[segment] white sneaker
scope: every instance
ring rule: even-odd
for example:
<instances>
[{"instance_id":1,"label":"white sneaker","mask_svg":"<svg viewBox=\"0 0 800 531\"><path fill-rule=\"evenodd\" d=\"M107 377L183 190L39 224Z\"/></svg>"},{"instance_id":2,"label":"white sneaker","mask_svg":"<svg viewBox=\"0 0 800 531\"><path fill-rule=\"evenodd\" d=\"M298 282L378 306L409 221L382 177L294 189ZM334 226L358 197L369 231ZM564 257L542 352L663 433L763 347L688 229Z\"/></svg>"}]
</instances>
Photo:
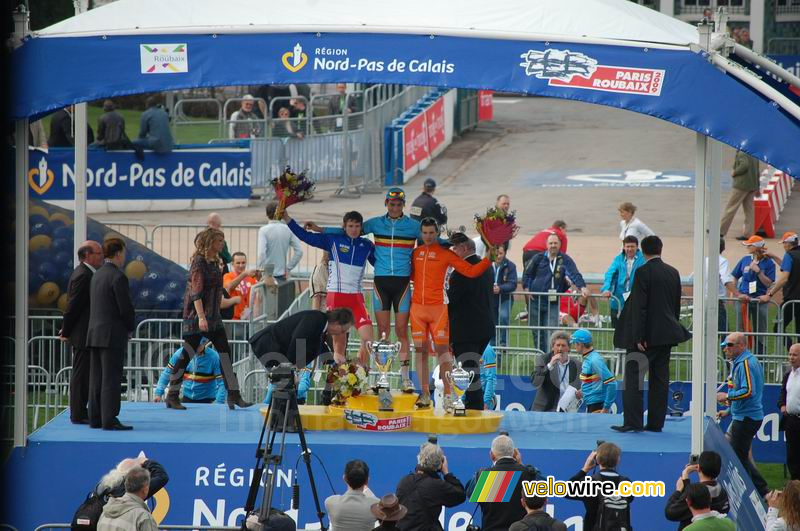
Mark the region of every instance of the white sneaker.
<instances>
[{"instance_id":1,"label":"white sneaker","mask_svg":"<svg viewBox=\"0 0 800 531\"><path fill-rule=\"evenodd\" d=\"M418 409L423 409L431 407L431 399L429 393L421 393L415 404Z\"/></svg>"},{"instance_id":2,"label":"white sneaker","mask_svg":"<svg viewBox=\"0 0 800 531\"><path fill-rule=\"evenodd\" d=\"M402 384L401 389L403 393L410 394L415 392L415 388L413 383L411 379L409 378L405 378L402 380Z\"/></svg>"},{"instance_id":3,"label":"white sneaker","mask_svg":"<svg viewBox=\"0 0 800 531\"><path fill-rule=\"evenodd\" d=\"M456 400L453 395L445 395L443 402L443 408L446 413L454 413L454 407Z\"/></svg>"}]
</instances>

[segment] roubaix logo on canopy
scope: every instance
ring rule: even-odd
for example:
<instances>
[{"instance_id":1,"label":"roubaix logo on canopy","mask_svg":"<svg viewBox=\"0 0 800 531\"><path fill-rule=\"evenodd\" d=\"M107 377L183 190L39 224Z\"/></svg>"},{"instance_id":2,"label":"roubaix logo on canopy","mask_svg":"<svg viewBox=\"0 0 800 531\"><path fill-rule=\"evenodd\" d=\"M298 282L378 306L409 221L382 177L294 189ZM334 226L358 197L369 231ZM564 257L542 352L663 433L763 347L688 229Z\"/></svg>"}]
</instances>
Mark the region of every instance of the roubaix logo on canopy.
<instances>
[{"instance_id":1,"label":"roubaix logo on canopy","mask_svg":"<svg viewBox=\"0 0 800 531\"><path fill-rule=\"evenodd\" d=\"M140 44L141 74L166 74L185 73L189 71L188 58L188 45L185 43L175 43L171 44Z\"/></svg>"},{"instance_id":2,"label":"roubaix logo on canopy","mask_svg":"<svg viewBox=\"0 0 800 531\"><path fill-rule=\"evenodd\" d=\"M531 76L548 81L548 85L621 93L655 96L660 96L665 74L665 70L604 65L600 65L597 60L582 53L548 48L544 50L529 50L519 56L524 60L520 64L525 70L527 76Z\"/></svg>"},{"instance_id":3,"label":"roubaix logo on canopy","mask_svg":"<svg viewBox=\"0 0 800 531\"><path fill-rule=\"evenodd\" d=\"M283 67L294 74L310 63L313 71L359 72L385 72L444 73L451 74L455 72L455 64L446 60L422 59L400 60L396 58L389 60L379 60L373 57L354 57L348 48L322 47L314 47L311 57L303 51L303 46L299 42L294 45L293 49L282 54L280 58Z\"/></svg>"}]
</instances>

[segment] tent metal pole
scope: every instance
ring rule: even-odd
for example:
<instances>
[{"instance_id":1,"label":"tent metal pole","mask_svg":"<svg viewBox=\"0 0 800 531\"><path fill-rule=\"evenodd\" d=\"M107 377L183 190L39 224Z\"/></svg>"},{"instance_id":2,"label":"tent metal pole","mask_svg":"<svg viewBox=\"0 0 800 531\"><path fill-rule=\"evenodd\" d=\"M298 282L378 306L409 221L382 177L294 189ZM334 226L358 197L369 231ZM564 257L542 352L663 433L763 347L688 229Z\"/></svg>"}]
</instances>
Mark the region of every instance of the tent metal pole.
<instances>
[{"instance_id":1,"label":"tent metal pole","mask_svg":"<svg viewBox=\"0 0 800 531\"><path fill-rule=\"evenodd\" d=\"M719 278L719 241L720 227L721 205L722 146L718 141L708 138L706 145L706 155L705 160L707 165L706 178L708 182L706 219L705 223L707 239L706 245L708 266L707 283L707 316L708 320L706 332L705 345L706 350L704 379L705 385L705 414L713 417L716 413L716 389L719 378L717 371L717 355L719 351L719 326L718 313L726 310L719 305L719 281L713 281Z\"/></svg>"},{"instance_id":2,"label":"tent metal pole","mask_svg":"<svg viewBox=\"0 0 800 531\"><path fill-rule=\"evenodd\" d=\"M730 39L733 44L733 53L752 63L757 65L763 68L769 72L775 75L785 82L792 85L797 88L800 88L800 79L796 76L771 60L759 54L740 44L734 42Z\"/></svg>"},{"instance_id":3,"label":"tent metal pole","mask_svg":"<svg viewBox=\"0 0 800 531\"><path fill-rule=\"evenodd\" d=\"M29 189L27 176L28 166L28 138L29 124L28 119L24 118L15 122L15 194L16 199L15 218L15 244L16 250L15 267L14 356L15 361L14 374L14 447L25 447L27 438L27 413L28 365L27 355L28 349L28 239L29 226L28 211ZM15 38L21 40L28 32L28 13L23 4L14 11Z\"/></svg>"},{"instance_id":4,"label":"tent metal pole","mask_svg":"<svg viewBox=\"0 0 800 531\"><path fill-rule=\"evenodd\" d=\"M79 103L74 106L73 122L74 128L74 175L75 179L74 188L74 254L76 258L79 246L87 239L87 211L86 207L87 193L86 187L87 153L88 146L87 137L87 110L86 103ZM79 15L84 9L83 3L79 1L74 1L75 14Z\"/></svg>"}]
</instances>

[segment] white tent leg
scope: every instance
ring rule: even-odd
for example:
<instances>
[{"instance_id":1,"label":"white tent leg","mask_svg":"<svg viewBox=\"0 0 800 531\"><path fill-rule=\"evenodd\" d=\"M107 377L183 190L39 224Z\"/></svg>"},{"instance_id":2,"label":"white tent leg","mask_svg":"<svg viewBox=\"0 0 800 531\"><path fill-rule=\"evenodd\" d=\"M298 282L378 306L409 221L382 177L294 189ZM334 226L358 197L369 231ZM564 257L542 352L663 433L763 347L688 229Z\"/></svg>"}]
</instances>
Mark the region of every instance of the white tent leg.
<instances>
[{"instance_id":1,"label":"white tent leg","mask_svg":"<svg viewBox=\"0 0 800 531\"><path fill-rule=\"evenodd\" d=\"M691 444L691 453L696 455L702 452L703 446L704 375L705 367L703 360L704 339L706 335L707 319L705 315L705 301L706 281L704 251L704 218L706 195L706 177L705 173L706 147L708 140L704 135L697 134L697 140L694 209L694 237L693 260L694 279L693 292L693 336L692 361Z\"/></svg>"},{"instance_id":2,"label":"white tent leg","mask_svg":"<svg viewBox=\"0 0 800 531\"><path fill-rule=\"evenodd\" d=\"M75 165L74 170L75 180L74 213L74 255L77 256L78 246L87 239L87 213L86 206L87 194L86 185L87 155L87 114L86 103L75 104L74 117L74 127L75 149L74 153Z\"/></svg>"},{"instance_id":3,"label":"white tent leg","mask_svg":"<svg viewBox=\"0 0 800 531\"><path fill-rule=\"evenodd\" d=\"M14 447L24 447L26 443L27 427L27 382L28 318L28 234L29 228L28 211L29 191L27 175L28 163L28 135L29 123L26 118L15 123L15 162L16 184L15 237L17 250L15 260L15 326L14 339L15 343L14 396Z\"/></svg>"},{"instance_id":4,"label":"white tent leg","mask_svg":"<svg viewBox=\"0 0 800 531\"><path fill-rule=\"evenodd\" d=\"M718 314L720 310L718 285L719 271L719 243L721 208L722 145L717 141L707 137L706 146L706 179L708 183L705 225L707 232L706 255L708 259L707 290L708 294L707 303L707 322L705 344L705 369L704 373L705 391L705 414L713 417L716 412L716 389L719 378L717 371L717 360L720 350Z\"/></svg>"}]
</instances>

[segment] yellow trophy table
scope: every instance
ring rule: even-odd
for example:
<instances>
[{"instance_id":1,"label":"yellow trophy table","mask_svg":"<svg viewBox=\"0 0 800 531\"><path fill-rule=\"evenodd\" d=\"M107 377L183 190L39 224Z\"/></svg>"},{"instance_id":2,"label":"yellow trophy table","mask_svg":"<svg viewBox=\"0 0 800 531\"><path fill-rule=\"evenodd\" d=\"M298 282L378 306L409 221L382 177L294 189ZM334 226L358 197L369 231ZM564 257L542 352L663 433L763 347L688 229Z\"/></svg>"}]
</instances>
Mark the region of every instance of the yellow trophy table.
<instances>
[{"instance_id":1,"label":"yellow trophy table","mask_svg":"<svg viewBox=\"0 0 800 531\"><path fill-rule=\"evenodd\" d=\"M342 430L388 432L393 431L402 431L445 434L475 434L496 432L503 417L502 413L491 411L480 411L466 410L466 416L458 417L428 408L419 410L413 407L418 395L392 392L394 411L379 411L379 401L376 395L369 394L349 398L345 406L322 406L300 405L299 409L304 429L312 431L327 431ZM261 408L262 415L266 415L267 406Z\"/></svg>"}]
</instances>

